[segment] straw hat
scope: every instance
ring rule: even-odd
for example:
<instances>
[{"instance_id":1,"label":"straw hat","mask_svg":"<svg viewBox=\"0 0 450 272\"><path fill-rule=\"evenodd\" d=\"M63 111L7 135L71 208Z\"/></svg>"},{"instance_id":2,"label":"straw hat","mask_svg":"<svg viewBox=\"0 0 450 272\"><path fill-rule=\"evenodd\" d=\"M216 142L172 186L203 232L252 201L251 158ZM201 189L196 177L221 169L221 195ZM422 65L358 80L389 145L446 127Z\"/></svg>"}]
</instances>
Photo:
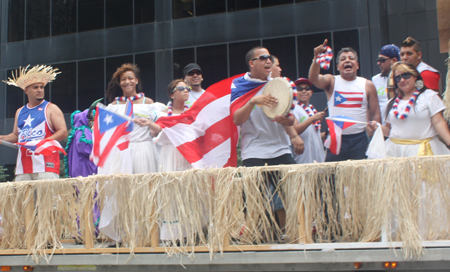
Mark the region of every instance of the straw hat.
<instances>
[{"instance_id":1,"label":"straw hat","mask_svg":"<svg viewBox=\"0 0 450 272\"><path fill-rule=\"evenodd\" d=\"M50 66L42 65L37 65L28 70L29 65L24 68L19 67L19 69L12 73L12 78L8 77L7 81L3 80L4 83L22 88L23 90L30 85L38 83L43 83L45 87L45 85L49 82L53 81L59 73L58 68L54 68Z\"/></svg>"}]
</instances>

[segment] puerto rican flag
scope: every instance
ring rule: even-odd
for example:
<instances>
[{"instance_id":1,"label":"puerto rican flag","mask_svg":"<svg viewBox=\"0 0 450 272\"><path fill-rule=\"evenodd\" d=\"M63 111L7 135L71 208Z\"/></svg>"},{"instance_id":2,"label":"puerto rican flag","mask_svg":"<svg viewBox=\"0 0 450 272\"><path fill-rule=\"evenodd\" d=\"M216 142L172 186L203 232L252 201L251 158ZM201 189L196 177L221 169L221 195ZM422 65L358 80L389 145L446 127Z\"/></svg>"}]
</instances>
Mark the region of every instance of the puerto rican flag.
<instances>
[{"instance_id":1,"label":"puerto rican flag","mask_svg":"<svg viewBox=\"0 0 450 272\"><path fill-rule=\"evenodd\" d=\"M184 158L195 168L200 169L215 167L219 168L228 166L235 167L237 164L237 158L236 149L238 138L237 127L234 125L232 115L230 115L230 87L235 76L221 81L210 86L202 96L193 104L191 108L180 115L174 116L160 117L156 122L161 128L173 145L175 145Z\"/></svg>"},{"instance_id":2,"label":"puerto rican flag","mask_svg":"<svg viewBox=\"0 0 450 272\"><path fill-rule=\"evenodd\" d=\"M329 131L329 137L325 140L324 145L326 147L335 155L339 155L341 146L342 132L345 129L359 122L349 117L342 115L327 117L326 119Z\"/></svg>"},{"instance_id":3,"label":"puerto rican flag","mask_svg":"<svg viewBox=\"0 0 450 272\"><path fill-rule=\"evenodd\" d=\"M267 82L263 81L258 81L258 82L246 80L245 78L248 74L243 74L235 77L235 81L234 79L231 86L231 107L230 105L231 116L233 116L236 110L237 110L243 106L253 97L258 93Z\"/></svg>"},{"instance_id":4,"label":"puerto rican flag","mask_svg":"<svg viewBox=\"0 0 450 272\"><path fill-rule=\"evenodd\" d=\"M127 101L126 111L127 115L123 115L112 112L108 110L100 103L97 104L96 111L96 115L94 120L93 137L93 149L91 155L91 160L99 167L103 166L112 149L116 146L121 150L128 148L129 140L129 135L133 129L133 125L131 116L133 115L133 109L132 104L128 99Z\"/></svg>"},{"instance_id":5,"label":"puerto rican flag","mask_svg":"<svg viewBox=\"0 0 450 272\"><path fill-rule=\"evenodd\" d=\"M16 143L16 145L20 145L26 148L31 151L35 155L39 155L48 156L56 152L61 152L65 155L67 154L58 141L51 139L47 138L42 140L37 140L26 142Z\"/></svg>"},{"instance_id":6,"label":"puerto rican flag","mask_svg":"<svg viewBox=\"0 0 450 272\"><path fill-rule=\"evenodd\" d=\"M348 108L360 108L362 105L364 96L364 92L349 92L339 91L335 90L334 95L334 105L335 107Z\"/></svg>"}]
</instances>

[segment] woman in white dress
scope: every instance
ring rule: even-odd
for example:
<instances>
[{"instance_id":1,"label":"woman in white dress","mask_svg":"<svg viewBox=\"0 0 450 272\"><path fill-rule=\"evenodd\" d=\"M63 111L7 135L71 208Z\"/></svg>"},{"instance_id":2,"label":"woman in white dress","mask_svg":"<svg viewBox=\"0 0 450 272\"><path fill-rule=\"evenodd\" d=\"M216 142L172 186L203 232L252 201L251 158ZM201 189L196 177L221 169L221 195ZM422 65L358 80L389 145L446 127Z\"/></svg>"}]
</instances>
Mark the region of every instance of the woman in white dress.
<instances>
[{"instance_id":1,"label":"woman in white dress","mask_svg":"<svg viewBox=\"0 0 450 272\"><path fill-rule=\"evenodd\" d=\"M402 62L398 62L393 65L390 80L396 89L396 96L388 102L386 113L386 124L382 126L383 134L389 138L386 142L386 155L390 157L406 157L436 155L449 155L450 151L445 144L437 138L438 133L448 146L450 142L450 132L442 113L445 107L438 94L434 91L426 88L419 73L412 65ZM404 184L404 186L410 186L411 194L421 198L418 209L417 218L419 233L423 240L433 240L438 239L442 233L446 233L447 226L442 226L439 222L448 222L444 219L447 215L443 206L442 196L447 189L441 187L439 183L427 180L425 175L421 181L422 177L418 177L418 181ZM391 223L392 237L395 239L401 229L409 227L402 224L404 216L408 218L414 214L414 210L405 216L394 209L393 217ZM407 196L394 196L392 207L412 208L419 203L414 202L415 197ZM377 124L373 121L369 124L369 129L375 130ZM403 185L393 183L391 189L395 190L396 186Z\"/></svg>"},{"instance_id":2,"label":"woman in white dress","mask_svg":"<svg viewBox=\"0 0 450 272\"><path fill-rule=\"evenodd\" d=\"M103 174L107 175L120 173L125 174L135 174L157 172L159 164L158 155L155 145L153 142L149 127L142 127L138 125L134 125L130 137L128 148L122 150L117 146L114 147L103 166L98 168L98 174ZM160 103L154 103L152 99L148 98L141 92L142 88L139 75L139 68L135 65L127 63L117 69L108 85L107 94L107 98L111 102L106 108L113 112L126 115L126 101L131 100L133 107L133 113L134 117L149 118L155 121L159 112L168 108ZM115 199L120 193L115 186L107 186L106 199L99 224L100 231L116 241L121 241L123 236L122 226L118 213L118 209ZM115 241L109 246L116 246Z\"/></svg>"},{"instance_id":3,"label":"woman in white dress","mask_svg":"<svg viewBox=\"0 0 450 272\"><path fill-rule=\"evenodd\" d=\"M178 150L170 141L159 125L155 124L153 120L147 119L139 119L134 121L141 126L149 128L154 136L160 133L158 143L162 146L160 152L160 169L162 172L183 171L192 168L191 164L186 160ZM174 201L168 201L162 213L162 224L160 234L161 241L170 241L181 240L181 238L186 236L187 230L180 228L177 214L179 212ZM190 88L182 79L176 79L169 84L167 90L170 100L167 111L161 112L160 116L174 116L182 114L188 108L185 104L189 97ZM169 186L176 186L176 184L172 183L166 185Z\"/></svg>"},{"instance_id":4,"label":"woman in white dress","mask_svg":"<svg viewBox=\"0 0 450 272\"><path fill-rule=\"evenodd\" d=\"M439 134L446 144L450 146L450 132L443 116L443 112L445 107L441 99L435 91L426 88L420 75L416 69L411 65L403 62L397 62L392 67L391 79L395 84L397 95L389 101L386 111L386 124L382 126L384 136L389 137L386 143L386 155L392 157L408 157L420 155L443 155L450 154L450 150L436 137ZM376 130L376 122L372 121L369 126L369 129Z\"/></svg>"}]
</instances>

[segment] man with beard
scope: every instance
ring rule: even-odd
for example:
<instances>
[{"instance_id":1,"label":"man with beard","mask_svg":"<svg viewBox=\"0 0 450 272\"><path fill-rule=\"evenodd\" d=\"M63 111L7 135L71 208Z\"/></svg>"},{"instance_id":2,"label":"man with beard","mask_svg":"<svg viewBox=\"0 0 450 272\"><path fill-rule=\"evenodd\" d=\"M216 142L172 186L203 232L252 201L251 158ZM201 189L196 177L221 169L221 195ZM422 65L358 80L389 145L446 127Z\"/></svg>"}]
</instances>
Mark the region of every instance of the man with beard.
<instances>
[{"instance_id":1,"label":"man with beard","mask_svg":"<svg viewBox=\"0 0 450 272\"><path fill-rule=\"evenodd\" d=\"M183 71L184 76L184 80L187 85L191 87L191 90L189 94L189 99L184 103L190 108L193 104L205 91L206 90L202 89L201 84L203 80L202 73L201 69L199 65L195 63L191 63L187 65L186 65Z\"/></svg>"},{"instance_id":2,"label":"man with beard","mask_svg":"<svg viewBox=\"0 0 450 272\"><path fill-rule=\"evenodd\" d=\"M67 129L64 117L62 111L54 104L49 102L44 99L45 92L44 88L47 83L55 79L58 71L49 66L40 66L38 65L28 70L25 68L19 72L19 76L4 82L23 89L28 98L28 104L18 109L15 116L13 132L7 135L1 135L0 140L14 143L19 142L27 142L36 140L51 139L58 141L64 140L67 136ZM20 146L16 166L16 181L36 180L47 179L59 179L60 166L59 153L55 152L48 156L36 155L28 149Z\"/></svg>"},{"instance_id":3,"label":"man with beard","mask_svg":"<svg viewBox=\"0 0 450 272\"><path fill-rule=\"evenodd\" d=\"M382 47L380 51L378 56L377 63L381 71L382 72L372 77L372 81L375 86L377 91L382 121L384 122L385 111L388 100L388 95L387 91L388 83L388 77L391 70L391 66L396 62L400 60L400 50L395 44L389 44L391 45L386 45Z\"/></svg>"},{"instance_id":4,"label":"man with beard","mask_svg":"<svg viewBox=\"0 0 450 272\"><path fill-rule=\"evenodd\" d=\"M357 70L359 69L358 56L354 49L347 47L340 50L337 55L337 65L340 75L334 76L330 74L324 75L320 74L320 67L316 60L319 54L326 52L327 39L324 43L314 48L314 58L309 70L309 81L319 88L324 90L327 96L329 116L344 115L359 121L366 122L369 120L375 120L381 123L381 118L379 104L376 90L374 84L369 80L357 76ZM342 131L342 136L340 152L334 154L328 149L325 161L342 161L350 159L366 159L365 153L369 143L368 137L365 130L366 124L355 124Z\"/></svg>"}]
</instances>

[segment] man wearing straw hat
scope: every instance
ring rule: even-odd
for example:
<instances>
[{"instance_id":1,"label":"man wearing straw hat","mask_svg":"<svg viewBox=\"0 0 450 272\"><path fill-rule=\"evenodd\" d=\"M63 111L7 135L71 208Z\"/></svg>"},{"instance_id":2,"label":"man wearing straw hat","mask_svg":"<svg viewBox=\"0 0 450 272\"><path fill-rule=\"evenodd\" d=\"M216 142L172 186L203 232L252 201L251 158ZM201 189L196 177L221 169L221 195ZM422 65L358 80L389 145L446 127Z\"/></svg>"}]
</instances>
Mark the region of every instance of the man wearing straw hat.
<instances>
[{"instance_id":1,"label":"man wearing straw hat","mask_svg":"<svg viewBox=\"0 0 450 272\"><path fill-rule=\"evenodd\" d=\"M381 123L381 117L377 93L374 84L369 80L357 76L357 71L359 68L358 57L356 51L349 47L343 48L338 52L336 60L338 69L340 74L336 76L330 74L320 75L320 67L317 61L319 54L322 54L328 50L326 39L324 43L314 48L314 58L309 70L309 81L319 88L324 90L327 96L329 115L332 116L342 115L347 116L360 122L347 128L342 131L342 140L340 150L335 154L328 148L325 161L344 161L350 159L366 159L365 155L369 142L368 137L365 130L367 126L363 123L373 119Z\"/></svg>"},{"instance_id":2,"label":"man wearing straw hat","mask_svg":"<svg viewBox=\"0 0 450 272\"><path fill-rule=\"evenodd\" d=\"M3 82L23 89L28 98L28 103L17 110L15 117L13 132L7 135L1 135L0 140L14 143L19 142L19 143L45 139L49 138L57 141L61 141L67 137L67 129L64 117L62 112L56 105L49 102L44 99L45 92L44 88L47 83L55 79L58 69L54 69L50 66L38 65L30 69L28 67L21 69L13 75L13 77ZM48 156L36 155L32 152L24 147L20 147L18 154L16 166L16 181L36 180L47 179L55 179L59 178L60 163L59 160L59 153L55 152Z\"/></svg>"}]
</instances>

